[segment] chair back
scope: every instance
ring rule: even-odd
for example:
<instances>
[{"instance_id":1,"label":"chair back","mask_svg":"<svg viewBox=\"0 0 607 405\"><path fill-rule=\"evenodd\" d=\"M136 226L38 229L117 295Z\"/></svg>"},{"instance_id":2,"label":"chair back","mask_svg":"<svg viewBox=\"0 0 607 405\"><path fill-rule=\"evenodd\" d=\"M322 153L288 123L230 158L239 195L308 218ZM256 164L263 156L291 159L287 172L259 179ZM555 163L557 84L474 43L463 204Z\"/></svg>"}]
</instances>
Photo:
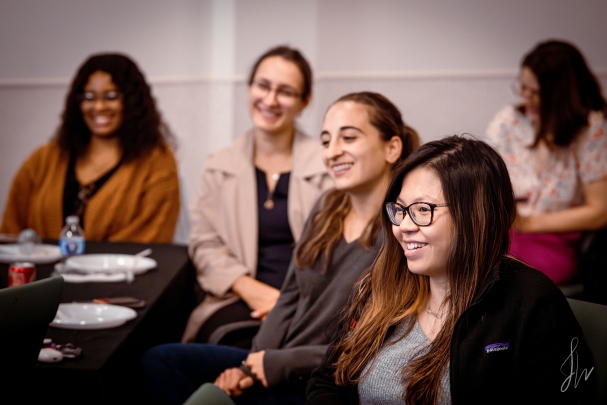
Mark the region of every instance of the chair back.
<instances>
[{"instance_id":1,"label":"chair back","mask_svg":"<svg viewBox=\"0 0 607 405\"><path fill-rule=\"evenodd\" d=\"M585 301L593 302L598 304L607 305L607 227L599 230L591 232L587 232L582 239L581 243L579 263L580 277L583 287L584 292L583 297Z\"/></svg>"},{"instance_id":2,"label":"chair back","mask_svg":"<svg viewBox=\"0 0 607 405\"><path fill-rule=\"evenodd\" d=\"M212 383L205 383L194 392L186 401L183 405L234 405L234 403L230 397L223 391Z\"/></svg>"},{"instance_id":3,"label":"chair back","mask_svg":"<svg viewBox=\"0 0 607 405\"><path fill-rule=\"evenodd\" d=\"M3 352L0 358L0 364L7 373L0 380L0 392L14 391L21 381L26 381L35 368L40 350L49 324L55 317L62 296L64 280L61 276L57 276L32 282L24 285L0 289L0 346Z\"/></svg>"},{"instance_id":4,"label":"chair back","mask_svg":"<svg viewBox=\"0 0 607 405\"><path fill-rule=\"evenodd\" d=\"M208 343L232 346L248 349L251 348L253 339L257 333L261 325L261 320L246 320L244 321L238 321L221 325L209 336Z\"/></svg>"},{"instance_id":5,"label":"chair back","mask_svg":"<svg viewBox=\"0 0 607 405\"><path fill-rule=\"evenodd\" d=\"M597 304L578 300L568 299L569 304L574 314L584 333L584 338L593 358L595 376L591 376L588 382L593 381L593 385L589 389L591 397L591 403L604 405L607 404L607 306Z\"/></svg>"}]
</instances>

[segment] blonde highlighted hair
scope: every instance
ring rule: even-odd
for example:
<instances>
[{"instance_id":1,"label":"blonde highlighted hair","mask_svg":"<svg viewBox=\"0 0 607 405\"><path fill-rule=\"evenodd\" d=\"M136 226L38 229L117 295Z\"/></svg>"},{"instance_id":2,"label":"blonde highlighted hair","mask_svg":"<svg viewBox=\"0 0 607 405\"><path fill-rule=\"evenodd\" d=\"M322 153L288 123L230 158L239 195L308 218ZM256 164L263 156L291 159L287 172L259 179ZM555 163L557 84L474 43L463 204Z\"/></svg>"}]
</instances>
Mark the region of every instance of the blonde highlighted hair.
<instances>
[{"instance_id":1,"label":"blonde highlighted hair","mask_svg":"<svg viewBox=\"0 0 607 405\"><path fill-rule=\"evenodd\" d=\"M465 309L470 306L477 290L491 270L508 251L509 229L515 217L514 195L506 167L500 155L484 142L459 136L454 136L422 145L405 161L396 166L384 203L394 202L401 191L404 177L415 168L424 167L433 171L439 179L454 226L453 236L447 266L449 289L444 303L449 309L442 327L427 352L404 367L402 377L406 387L401 397L409 404L434 404L440 399L442 374L450 359L450 345L455 324ZM335 348L339 354L335 367L336 383L343 386L358 383L365 366L374 360L393 327L407 318L417 320L417 312L424 309L430 294L429 277L408 271L407 262L400 245L394 237L386 237L377 259L371 268L364 273L356 287L352 305L349 309L344 324L347 328L355 322L353 329L345 329ZM385 210L382 215L382 225L386 236L391 234L392 225ZM415 323L410 321L408 334Z\"/></svg>"}]
</instances>

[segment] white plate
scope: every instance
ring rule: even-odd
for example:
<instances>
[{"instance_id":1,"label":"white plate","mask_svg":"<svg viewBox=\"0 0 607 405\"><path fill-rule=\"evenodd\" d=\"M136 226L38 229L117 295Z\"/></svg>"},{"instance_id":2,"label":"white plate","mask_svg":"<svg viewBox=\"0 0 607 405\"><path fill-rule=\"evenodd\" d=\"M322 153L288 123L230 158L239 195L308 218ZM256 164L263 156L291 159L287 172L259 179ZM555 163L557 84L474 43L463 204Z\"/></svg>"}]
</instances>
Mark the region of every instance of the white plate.
<instances>
[{"instance_id":1,"label":"white plate","mask_svg":"<svg viewBox=\"0 0 607 405\"><path fill-rule=\"evenodd\" d=\"M58 246L54 245L40 244L33 245L33 252L30 254L24 254L20 249L19 244L0 244L0 262L6 263L23 261L30 262L37 264L44 264L56 262L62 259L62 255Z\"/></svg>"},{"instance_id":2,"label":"white plate","mask_svg":"<svg viewBox=\"0 0 607 405\"><path fill-rule=\"evenodd\" d=\"M133 255L113 254L84 254L86 255L72 256L66 260L65 264L68 269L74 269L85 272L100 272L107 273L112 272L123 273L130 268L134 275L142 274L151 269L157 267L157 262L151 258L145 257L137 257Z\"/></svg>"},{"instance_id":3,"label":"white plate","mask_svg":"<svg viewBox=\"0 0 607 405\"><path fill-rule=\"evenodd\" d=\"M103 329L116 327L121 325L132 319L136 318L137 314L133 309L121 306L105 304L81 303L60 303L55 319L49 325L53 327L67 329Z\"/></svg>"}]
</instances>

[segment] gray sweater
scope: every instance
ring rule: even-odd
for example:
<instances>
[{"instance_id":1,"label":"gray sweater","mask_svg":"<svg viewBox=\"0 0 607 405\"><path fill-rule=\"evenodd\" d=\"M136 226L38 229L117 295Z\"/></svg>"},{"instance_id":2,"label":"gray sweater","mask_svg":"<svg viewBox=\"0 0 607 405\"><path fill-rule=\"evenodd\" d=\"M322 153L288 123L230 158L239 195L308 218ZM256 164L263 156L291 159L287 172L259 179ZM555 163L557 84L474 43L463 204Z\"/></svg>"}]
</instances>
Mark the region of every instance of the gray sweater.
<instances>
[{"instance_id":1,"label":"gray sweater","mask_svg":"<svg viewBox=\"0 0 607 405\"><path fill-rule=\"evenodd\" d=\"M402 397L405 386L402 380L402 370L409 362L427 353L432 342L424 334L417 321L408 335L402 338L410 321L405 321L398 326L372 362L367 364L362 373L363 377L358 386L360 404L389 405L404 404ZM444 370L441 382L443 390L437 405L451 404L449 373L449 366L447 365Z\"/></svg>"},{"instance_id":2,"label":"gray sweater","mask_svg":"<svg viewBox=\"0 0 607 405\"><path fill-rule=\"evenodd\" d=\"M341 311L348 299L353 286L363 271L371 265L378 253L379 242L366 251L359 245L358 240L348 243L342 238L333 251L331 264L325 274L321 272L324 267L324 259L317 260L314 268L299 269L292 260L277 303L263 323L253 342L252 352L265 350L264 361L264 369L269 388L285 383L305 383L309 378L311 373L322 361L340 320Z\"/></svg>"}]
</instances>

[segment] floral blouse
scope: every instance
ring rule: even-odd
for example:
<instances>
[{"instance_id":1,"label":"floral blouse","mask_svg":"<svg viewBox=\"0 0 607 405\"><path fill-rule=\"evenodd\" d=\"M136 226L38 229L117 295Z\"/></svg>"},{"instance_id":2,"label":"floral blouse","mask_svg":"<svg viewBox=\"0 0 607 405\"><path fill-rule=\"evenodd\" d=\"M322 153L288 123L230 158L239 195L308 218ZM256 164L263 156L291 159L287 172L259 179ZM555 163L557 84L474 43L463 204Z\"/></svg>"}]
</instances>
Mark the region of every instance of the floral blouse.
<instances>
[{"instance_id":1,"label":"floral blouse","mask_svg":"<svg viewBox=\"0 0 607 405\"><path fill-rule=\"evenodd\" d=\"M535 135L535 129L529 120L512 105L500 111L490 124L487 130L488 141L502 156L508 168L516 197L527 199L526 203L518 205L519 212L524 216L560 211L583 203L583 185L607 178L607 123L601 112L592 112L589 116L589 124L573 141L569 147L558 147L550 152L545 146L530 149Z\"/></svg>"}]
</instances>

